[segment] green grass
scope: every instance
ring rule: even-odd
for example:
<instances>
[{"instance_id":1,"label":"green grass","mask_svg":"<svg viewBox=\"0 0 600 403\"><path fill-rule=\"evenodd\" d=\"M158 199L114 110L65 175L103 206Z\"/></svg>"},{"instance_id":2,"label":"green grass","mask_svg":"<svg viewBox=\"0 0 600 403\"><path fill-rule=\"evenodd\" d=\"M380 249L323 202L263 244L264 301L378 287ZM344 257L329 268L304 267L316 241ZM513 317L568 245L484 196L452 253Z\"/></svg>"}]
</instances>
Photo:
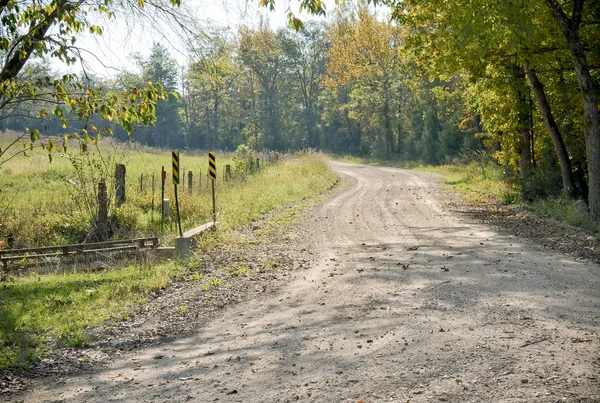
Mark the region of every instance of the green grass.
<instances>
[{"instance_id":1,"label":"green grass","mask_svg":"<svg viewBox=\"0 0 600 403\"><path fill-rule=\"evenodd\" d=\"M60 275L29 275L16 278L1 284L0 291L0 373L9 369L17 369L25 367L43 355L49 343L53 341L59 345L75 347L86 347L92 345L83 331L87 328L111 320L119 320L127 317L126 311L132 304L144 302L149 295L165 287L173 276L183 273L186 269L184 265L169 262L150 267L133 266L96 273L68 273Z\"/></svg>"},{"instance_id":2,"label":"green grass","mask_svg":"<svg viewBox=\"0 0 600 403\"><path fill-rule=\"evenodd\" d=\"M237 263L229 272L230 276L234 277L241 276L249 276L253 274L254 272L253 270L246 266L242 263Z\"/></svg>"},{"instance_id":3,"label":"green grass","mask_svg":"<svg viewBox=\"0 0 600 403\"><path fill-rule=\"evenodd\" d=\"M110 205L109 212L114 239L148 236L159 236L165 242L177 233L174 194L170 171L171 157L170 152L132 149L109 143L83 157L85 167L78 171L67 158L56 158L51 165L41 150L29 157L11 161L0 168L0 241L13 234L17 247L31 247L78 243L88 239L93 227L93 218L97 209L95 204L97 181L104 176L111 181L115 162L125 163L127 168L127 201L120 209ZM218 179L216 183L218 219L223 229L238 228L278 206L289 204L326 189L337 177L327 166L322 155L312 154L285 160L277 166L269 166L254 175L248 175L242 180L222 181L222 173L226 164L234 165L231 157L217 156ZM207 156L181 152L180 157L182 170L195 172L193 192L189 193L186 185L178 187L181 222L184 231L212 220L212 200L206 178ZM159 174L162 166L169 170L164 196L171 200L171 221L161 228ZM140 192L139 179L141 174L145 175L144 191ZM152 173L155 179L154 193L150 186ZM113 186L109 182L108 187L111 200ZM203 183L199 186L200 170Z\"/></svg>"},{"instance_id":4,"label":"green grass","mask_svg":"<svg viewBox=\"0 0 600 403\"><path fill-rule=\"evenodd\" d=\"M221 285L221 280L216 278L208 279L197 271L197 263L193 258L186 262L169 262L150 267L133 266L94 273L67 273L59 275L26 275L12 278L0 284L0 373L26 367L44 355L47 349L55 345L87 348L91 342L86 335L85 329L107 321L126 319L128 311L135 305L144 302L152 293L165 287L172 277L185 274L205 291ZM217 195L219 230L213 235L203 238L201 248L238 242L237 229L269 213L267 231L276 231L299 220L304 208L322 199L314 196L328 189L338 178L328 167L322 154L308 154L284 160L279 164L265 169L240 181L217 182ZM52 236L51 228L58 223L66 228L77 225L76 211L67 210L63 216L55 209L52 214L29 215L34 207L16 203L11 206L11 212L24 214L10 219L22 223L21 231L39 236L39 241L48 244L60 241L60 236ZM131 235L156 234L159 226L152 224L150 194L131 192L124 207L113 211L121 222L131 226ZM182 192L180 201L184 230L211 220L211 199L207 191L192 195ZM35 178L49 170L66 171L71 168L59 164L43 167L32 165L30 175ZM27 170L20 166L21 172L13 172L8 179L5 175L0 175L0 187L18 177L28 176ZM254 274L252 270L239 265L229 278ZM158 153L148 155L167 167L170 155ZM167 226L164 232L158 232L165 242L177 234ZM47 183L42 181L38 190L39 200L44 200ZM264 266L273 270L276 266L276 262L269 262ZM177 310L183 314L187 308L183 306ZM64 186L57 181L49 186ZM0 222L0 226L7 226L7 220ZM198 163L207 159L201 156Z\"/></svg>"},{"instance_id":5,"label":"green grass","mask_svg":"<svg viewBox=\"0 0 600 403\"><path fill-rule=\"evenodd\" d=\"M439 173L444 176L444 183L463 194L470 200L475 202L498 201L508 204L523 204L538 216L550 218L598 234L600 233L600 224L591 218L587 212L582 207L577 205L577 201L561 196L539 199L530 204L524 204L520 190L517 185L512 185L503 179L503 174L499 166L488 166L482 171L481 166L473 163L469 165L455 166L423 167L423 169Z\"/></svg>"},{"instance_id":6,"label":"green grass","mask_svg":"<svg viewBox=\"0 0 600 403\"><path fill-rule=\"evenodd\" d=\"M208 281L201 287L203 291L208 292L212 287L216 287L220 285L221 284L221 280L217 278L213 278Z\"/></svg>"},{"instance_id":7,"label":"green grass","mask_svg":"<svg viewBox=\"0 0 600 403\"><path fill-rule=\"evenodd\" d=\"M565 197L557 197L542 200L538 200L533 203L533 211L538 215L544 217L552 218L558 221L562 221L574 226L579 227L596 234L600 234L600 224L594 220L590 218L589 214L580 207L578 207L575 201Z\"/></svg>"},{"instance_id":8,"label":"green grass","mask_svg":"<svg viewBox=\"0 0 600 403\"><path fill-rule=\"evenodd\" d=\"M61 156L56 153L51 164L45 151L37 148L30 152L27 157L18 157L0 166L0 241L12 233L18 247L30 247L77 243L87 240L92 230L93 218L97 210L96 195L98 182L105 180L108 186L109 198L113 201L114 189L113 177L116 163L123 163L126 167L127 203L118 209L111 205L110 212L115 238L138 236L170 235L170 226L160 231L160 173L163 166L168 170L164 196L174 202L174 188L171 177L171 150L156 150L128 144L118 144L108 139L84 154L75 149L69 150L68 155ZM197 211L196 198L208 199L209 192L206 179L208 159L205 153L180 151L181 172L186 174L179 187L183 224L190 228L196 225L197 221L209 217L208 209ZM217 160L220 178L226 164L234 165L230 155L218 155ZM187 171L192 171L194 188L192 197L187 192ZM8 140L0 137L0 147L6 147ZM143 190L140 189L140 176L143 176ZM154 191L152 191L152 180L154 176Z\"/></svg>"},{"instance_id":9,"label":"green grass","mask_svg":"<svg viewBox=\"0 0 600 403\"><path fill-rule=\"evenodd\" d=\"M361 164L376 166L389 167L393 167L411 169L418 169L423 167L424 165L420 163L413 161L398 159L387 160L382 158L370 157L361 157L346 155L339 155L334 157L338 161L350 163Z\"/></svg>"},{"instance_id":10,"label":"green grass","mask_svg":"<svg viewBox=\"0 0 600 403\"><path fill-rule=\"evenodd\" d=\"M502 167L491 165L483 169L475 163L466 165L456 165L428 166L420 167L419 169L437 173L444 177L443 184L461 193L468 199L474 202L499 201L509 204L518 203L521 199L520 190L515 186L510 184L503 179Z\"/></svg>"}]
</instances>

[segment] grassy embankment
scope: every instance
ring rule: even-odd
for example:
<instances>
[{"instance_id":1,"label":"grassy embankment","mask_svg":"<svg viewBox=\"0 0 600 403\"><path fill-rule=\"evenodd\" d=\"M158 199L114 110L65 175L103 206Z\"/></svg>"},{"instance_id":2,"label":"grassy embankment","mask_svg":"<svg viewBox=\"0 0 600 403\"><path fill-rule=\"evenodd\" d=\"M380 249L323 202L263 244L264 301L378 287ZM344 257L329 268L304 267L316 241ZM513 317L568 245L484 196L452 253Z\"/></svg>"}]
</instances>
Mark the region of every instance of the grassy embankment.
<instances>
[{"instance_id":1,"label":"grassy embankment","mask_svg":"<svg viewBox=\"0 0 600 403\"><path fill-rule=\"evenodd\" d=\"M494 202L499 202L507 204L520 204L526 207L541 217L548 217L589 231L596 234L600 233L600 224L591 219L586 213L576 206L575 201L561 196L535 200L533 203L524 203L518 186L510 184L506 179L501 167L492 163L483 164L472 162L467 164L434 166L427 166L413 162L391 161L350 157L342 157L343 161L380 166L393 166L402 168L426 170L440 174L444 177L443 184L462 194L469 200L477 203Z\"/></svg>"},{"instance_id":2,"label":"grassy embankment","mask_svg":"<svg viewBox=\"0 0 600 403\"><path fill-rule=\"evenodd\" d=\"M29 275L12 278L0 285L0 373L25 367L41 357L52 342L62 345L80 347L88 345L89 341L84 333L85 329L108 320L124 318L129 307L137 303L143 303L150 294L165 287L171 278L195 270L193 259L187 262L168 261L149 267L133 266L90 273L67 273L55 275ZM278 207L294 203L325 190L335 182L336 176L326 165L321 155L304 155L267 168L256 174L247 176L241 181L234 181L218 185L218 219L220 223L219 240L224 241L235 239L233 231ZM46 203L46 208L52 206L51 214L59 214L61 222L70 212L58 208L58 199L63 193L54 189L64 187L65 175L73 174L70 166L62 162L48 166L42 165L42 159L48 157L41 155L38 161L29 160L10 167L10 172L4 169L0 183L5 198L9 189L19 189L20 200L11 205L10 212L23 210L27 218L15 217L25 223L36 218L30 215L38 202ZM139 225L143 234L159 228L150 216L150 195L133 191L139 183L130 185L128 200L121 215L128 218L133 225ZM207 192L190 195L182 191L181 204L184 226L189 229L210 219L210 199ZM170 166L170 153L137 153L125 153L129 161L127 170L139 178L139 172L159 172L161 165ZM206 166L206 156L185 159L182 152L182 167ZM285 209L276 225L288 222ZM47 217L38 206L37 215ZM57 242L62 237L56 236L51 241ZM144 161L140 165L131 161ZM20 183L25 179L29 180L27 184Z\"/></svg>"}]
</instances>

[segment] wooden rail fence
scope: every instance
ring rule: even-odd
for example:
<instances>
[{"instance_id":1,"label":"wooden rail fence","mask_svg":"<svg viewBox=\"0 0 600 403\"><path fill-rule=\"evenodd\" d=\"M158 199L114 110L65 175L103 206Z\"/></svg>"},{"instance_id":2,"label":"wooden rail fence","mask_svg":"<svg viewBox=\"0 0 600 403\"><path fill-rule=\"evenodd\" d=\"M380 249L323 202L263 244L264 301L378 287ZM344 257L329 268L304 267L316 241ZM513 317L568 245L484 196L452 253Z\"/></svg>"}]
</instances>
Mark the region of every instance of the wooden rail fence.
<instances>
[{"instance_id":1,"label":"wooden rail fence","mask_svg":"<svg viewBox=\"0 0 600 403\"><path fill-rule=\"evenodd\" d=\"M5 272L10 268L11 264L19 266L29 266L44 263L53 258L71 258L79 256L88 256L96 254L105 254L115 252L120 252L156 248L160 245L157 237L151 238L143 238L115 241L68 245L21 249L4 250L0 250L0 261Z\"/></svg>"}]
</instances>

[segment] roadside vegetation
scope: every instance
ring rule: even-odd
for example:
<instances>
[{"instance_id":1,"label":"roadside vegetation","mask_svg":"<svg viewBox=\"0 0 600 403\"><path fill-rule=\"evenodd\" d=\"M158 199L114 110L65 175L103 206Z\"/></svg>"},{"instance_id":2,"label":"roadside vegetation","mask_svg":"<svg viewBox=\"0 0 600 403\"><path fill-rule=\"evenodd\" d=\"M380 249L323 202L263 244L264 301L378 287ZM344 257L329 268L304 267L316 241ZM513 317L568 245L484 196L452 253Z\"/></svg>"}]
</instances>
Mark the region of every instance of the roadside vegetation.
<instances>
[{"instance_id":1,"label":"roadside vegetation","mask_svg":"<svg viewBox=\"0 0 600 403\"><path fill-rule=\"evenodd\" d=\"M423 167L421 168L443 175L445 184L465 195L470 200L476 202L487 202L509 204L516 204L531 211L538 216L549 218L586 230L600 237L600 224L592 218L587 210L586 205L582 200L575 200L565 195L545 195L534 198L524 198L520 187L507 179L505 171L496 164L491 164L485 168L476 163L472 162L465 165L447 165Z\"/></svg>"},{"instance_id":2,"label":"roadside vegetation","mask_svg":"<svg viewBox=\"0 0 600 403\"><path fill-rule=\"evenodd\" d=\"M4 247L19 248L58 245L93 241L95 236L94 219L97 213L97 186L100 181L106 182L109 195L110 238L117 239L151 236L159 236L165 242L178 231L175 225L176 214L173 191L170 151L158 151L145 147L122 145L108 141L84 154L74 150L49 163L45 151L37 148L25 158L14 159L2 167L0 181L0 240L5 242ZM237 153L217 154L217 189L218 219L223 229L236 228L280 205L289 203L321 189L332 180L332 175L321 161L322 157L316 153L287 159L277 168L273 167L274 154L256 154L243 145ZM183 231L212 220L212 200L207 176L208 160L206 153L180 151L181 179L178 192ZM126 203L117 208L114 201L114 175L116 162L126 164ZM165 197L170 199L171 219L161 224L160 214L161 186L160 174L162 165L167 172ZM225 164L231 165L232 180L224 181ZM263 165L259 173L251 173L257 157ZM193 189L188 191L188 170L193 172Z\"/></svg>"},{"instance_id":3,"label":"roadside vegetation","mask_svg":"<svg viewBox=\"0 0 600 403\"><path fill-rule=\"evenodd\" d=\"M107 321L126 319L128 310L135 304L145 302L149 296L167 286L173 277L188 274L202 283L201 289L207 292L222 283L219 278L206 278L197 271L197 262L193 258L187 261L169 261L152 265L137 265L109 268L91 272L66 272L61 274L9 276L0 289L0 373L26 367L44 355L51 346L86 347L91 343L84 332L87 328ZM203 239L206 248L219 242L237 243L236 230L278 208L283 209L272 217L272 230L294 223L290 216L296 216L306 201L331 187L337 180L337 175L330 170L321 154L310 153L281 157L279 164L268 166L255 174L248 174L226 183L219 183L217 195L219 230L215 236ZM61 176L57 175L54 183L38 182L38 189L23 189L23 194L30 194L29 203L13 203L8 211L25 214L32 223L24 223L35 234L34 228L44 227L44 214L30 215L35 208L35 193L45 204L57 208L62 202L61 217L75 216L77 210L65 210L74 206L66 200L54 200L44 195L45 190L63 186ZM115 209L119 220L128 219L128 235L137 236L136 225L144 235L160 230L157 219L152 219L151 205L149 194L137 194L133 191L123 208ZM211 213L208 192L189 195L182 189L181 206L187 228L210 221ZM125 153L132 161L136 161L134 173L149 171L150 162L159 168L162 160L170 161L170 155L163 152L155 153L150 150ZM72 168L65 162L52 166L52 171L46 171L40 164L32 163L36 179L46 172L72 174ZM231 278L253 274L250 270L240 265L229 274ZM190 158L184 164L191 167L193 162L205 162L206 158L204 154ZM24 177L31 175L22 164L20 170L12 174ZM89 223L86 217L79 217L84 234ZM164 239L175 234L167 225L162 234ZM239 156L233 161L235 167L240 165ZM55 240L65 239L56 235ZM228 160L221 158L222 163Z\"/></svg>"}]
</instances>

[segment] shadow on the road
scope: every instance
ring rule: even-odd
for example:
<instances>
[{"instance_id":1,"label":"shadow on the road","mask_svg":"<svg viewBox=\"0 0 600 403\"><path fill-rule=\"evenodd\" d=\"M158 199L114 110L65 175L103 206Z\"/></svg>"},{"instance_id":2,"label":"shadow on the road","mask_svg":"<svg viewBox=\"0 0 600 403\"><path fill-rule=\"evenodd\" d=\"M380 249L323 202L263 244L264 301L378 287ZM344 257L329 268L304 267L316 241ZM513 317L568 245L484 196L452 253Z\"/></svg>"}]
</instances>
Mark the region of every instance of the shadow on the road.
<instances>
[{"instance_id":1,"label":"shadow on the road","mask_svg":"<svg viewBox=\"0 0 600 403\"><path fill-rule=\"evenodd\" d=\"M239 317L224 317L228 324L199 330L196 336L177 340L165 350L133 363L127 360L84 381L88 388L77 393L77 401L231 401L293 401L300 397L313 401L338 401L372 393L376 384L379 390L396 390L399 397L405 398L428 387L433 396L443 389L446 401L465 401L464 379L504 379L508 382L520 382L524 374L533 379L569 377L567 369L554 364L554 356L567 355L581 343L597 343L596 338L578 339L574 336L599 326L600 277L595 267L521 245L506 237L496 237L491 241L475 236L461 247L444 239L469 228L437 228L434 236L431 228L413 229L420 234L418 246L403 242L360 245L339 248L340 265L324 268L324 276L314 285L322 290L348 290L348 299L328 299L328 293L315 293L318 299L289 300L273 295L263 302L259 311L238 305ZM490 389L488 381L469 385L487 400L494 396L526 398L539 390L553 391L541 381L534 388L520 383L519 393L512 388ZM133 365L139 369L131 379L120 375ZM558 322L573 332L555 329ZM535 366L526 363L534 359L545 363ZM286 385L285 390L274 390L275 385Z\"/></svg>"}]
</instances>

